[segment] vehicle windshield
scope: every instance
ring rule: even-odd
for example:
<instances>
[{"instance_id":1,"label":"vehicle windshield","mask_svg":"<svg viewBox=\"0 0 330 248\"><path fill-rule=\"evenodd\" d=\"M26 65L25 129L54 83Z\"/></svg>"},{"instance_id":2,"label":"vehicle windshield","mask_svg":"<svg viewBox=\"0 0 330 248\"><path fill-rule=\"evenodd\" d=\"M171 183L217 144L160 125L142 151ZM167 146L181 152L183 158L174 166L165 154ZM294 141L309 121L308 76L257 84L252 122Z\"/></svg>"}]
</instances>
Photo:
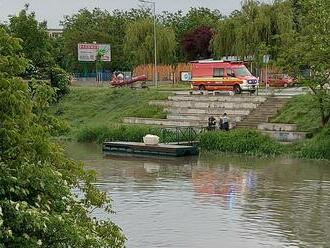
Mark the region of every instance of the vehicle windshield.
<instances>
[{"instance_id":1,"label":"vehicle windshield","mask_svg":"<svg viewBox=\"0 0 330 248\"><path fill-rule=\"evenodd\" d=\"M252 75L246 67L238 67L240 68L235 68L233 69L235 74L235 76L241 77L252 76Z\"/></svg>"}]
</instances>

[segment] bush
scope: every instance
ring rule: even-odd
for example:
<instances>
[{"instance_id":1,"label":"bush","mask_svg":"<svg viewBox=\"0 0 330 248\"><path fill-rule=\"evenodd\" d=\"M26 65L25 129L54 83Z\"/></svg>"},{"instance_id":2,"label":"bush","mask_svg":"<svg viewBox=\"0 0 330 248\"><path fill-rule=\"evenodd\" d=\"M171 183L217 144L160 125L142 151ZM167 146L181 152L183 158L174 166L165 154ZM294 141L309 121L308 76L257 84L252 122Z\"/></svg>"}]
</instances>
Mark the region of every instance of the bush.
<instances>
[{"instance_id":1,"label":"bush","mask_svg":"<svg viewBox=\"0 0 330 248\"><path fill-rule=\"evenodd\" d=\"M105 141L115 141L138 142L142 142L145 135L150 134L156 135L160 137L160 142L165 143L181 141L187 141L188 137L170 130L153 127L140 125L129 125L117 124L119 125L107 126L102 126L88 127L78 130L75 135L78 142L94 142L101 143Z\"/></svg>"},{"instance_id":2,"label":"bush","mask_svg":"<svg viewBox=\"0 0 330 248\"><path fill-rule=\"evenodd\" d=\"M62 69L58 67L54 67L52 68L51 68L49 73L51 88L52 86L55 90L56 94L56 100L58 101L71 91L70 90L69 86L70 84L70 77L68 73Z\"/></svg>"},{"instance_id":3,"label":"bush","mask_svg":"<svg viewBox=\"0 0 330 248\"><path fill-rule=\"evenodd\" d=\"M284 151L284 146L278 143L274 140L269 137L262 134L256 131L250 130L245 130L235 130L228 132L209 132L203 133L200 137L200 146L202 150L238 153L242 153L250 155L270 155L272 156L282 154Z\"/></svg>"},{"instance_id":4,"label":"bush","mask_svg":"<svg viewBox=\"0 0 330 248\"><path fill-rule=\"evenodd\" d=\"M323 129L319 134L315 135L312 139L303 141L304 142L299 143L294 147L294 151L300 158L319 159L325 159L330 160L330 127L326 127L328 128Z\"/></svg>"},{"instance_id":5,"label":"bush","mask_svg":"<svg viewBox=\"0 0 330 248\"><path fill-rule=\"evenodd\" d=\"M76 137L78 142L94 142L101 143L105 141L117 141L138 142L142 142L144 136L148 134L161 135L161 130L157 128L141 126L114 125L110 127L109 126L105 126L87 127L77 131Z\"/></svg>"}]
</instances>

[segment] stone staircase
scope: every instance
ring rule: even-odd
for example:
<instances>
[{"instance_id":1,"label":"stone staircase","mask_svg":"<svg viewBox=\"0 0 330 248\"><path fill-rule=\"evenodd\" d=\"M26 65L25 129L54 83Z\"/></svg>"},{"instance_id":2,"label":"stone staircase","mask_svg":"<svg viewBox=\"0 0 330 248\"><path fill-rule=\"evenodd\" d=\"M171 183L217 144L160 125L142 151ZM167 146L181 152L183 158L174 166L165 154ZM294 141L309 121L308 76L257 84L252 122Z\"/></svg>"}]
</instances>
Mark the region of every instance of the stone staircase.
<instances>
[{"instance_id":1,"label":"stone staircase","mask_svg":"<svg viewBox=\"0 0 330 248\"><path fill-rule=\"evenodd\" d=\"M162 106L167 113L167 119L158 119L142 118L128 117L123 119L123 122L129 124L137 124L158 126L164 128L187 127L191 127L200 128L207 127L208 119L212 114L219 122L219 117L226 112L230 119L230 128L234 128L238 123L247 118L247 116L267 100L267 98L263 96L244 96L240 95L236 96L228 96L214 95L210 96L206 95L180 95L182 94L169 97L167 101L152 101L148 104Z\"/></svg>"},{"instance_id":2,"label":"stone staircase","mask_svg":"<svg viewBox=\"0 0 330 248\"><path fill-rule=\"evenodd\" d=\"M258 125L262 123L267 123L271 117L275 116L280 109L286 104L290 97L268 97L267 100L262 103L256 108L247 116L241 121L242 122L237 123L236 128L250 128L257 129Z\"/></svg>"}]
</instances>

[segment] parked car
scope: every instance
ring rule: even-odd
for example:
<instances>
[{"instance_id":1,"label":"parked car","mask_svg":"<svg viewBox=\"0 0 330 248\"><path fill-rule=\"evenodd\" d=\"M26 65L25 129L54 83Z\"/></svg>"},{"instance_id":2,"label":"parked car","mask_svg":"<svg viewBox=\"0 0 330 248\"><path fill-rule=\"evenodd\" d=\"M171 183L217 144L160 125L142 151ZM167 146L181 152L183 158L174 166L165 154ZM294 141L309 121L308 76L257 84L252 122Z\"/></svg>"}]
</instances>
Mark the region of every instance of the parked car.
<instances>
[{"instance_id":1,"label":"parked car","mask_svg":"<svg viewBox=\"0 0 330 248\"><path fill-rule=\"evenodd\" d=\"M268 82L269 86L274 87L287 87L291 86L295 84L295 79L286 74L270 74L268 77Z\"/></svg>"}]
</instances>

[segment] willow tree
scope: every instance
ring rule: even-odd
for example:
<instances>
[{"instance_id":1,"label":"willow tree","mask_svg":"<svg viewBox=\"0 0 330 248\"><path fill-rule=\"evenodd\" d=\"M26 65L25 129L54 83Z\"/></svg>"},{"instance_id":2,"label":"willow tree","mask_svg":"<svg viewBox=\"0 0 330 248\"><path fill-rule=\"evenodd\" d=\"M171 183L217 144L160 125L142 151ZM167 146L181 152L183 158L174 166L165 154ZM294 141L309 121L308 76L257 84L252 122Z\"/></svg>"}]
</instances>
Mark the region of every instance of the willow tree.
<instances>
[{"instance_id":1,"label":"willow tree","mask_svg":"<svg viewBox=\"0 0 330 248\"><path fill-rule=\"evenodd\" d=\"M126 30L126 35L124 41L124 48L125 58L130 62L132 67L141 64L146 64L153 63L154 59L154 30L153 21L150 19L142 19L128 24ZM175 59L175 53L176 45L175 34L172 29L158 24L156 27L157 47L157 62L163 64L172 64Z\"/></svg>"},{"instance_id":2,"label":"willow tree","mask_svg":"<svg viewBox=\"0 0 330 248\"><path fill-rule=\"evenodd\" d=\"M234 12L228 17L220 23L216 31L212 44L213 51L216 57L234 55L243 57L246 56L254 56L257 62L259 61L263 54L268 53L272 55L272 58L277 58L279 51L279 47L281 47L283 35L291 32L293 28L292 13L290 5L287 1L276 1L272 4L261 3L253 0L247 0L243 2L242 9Z\"/></svg>"}]
</instances>

